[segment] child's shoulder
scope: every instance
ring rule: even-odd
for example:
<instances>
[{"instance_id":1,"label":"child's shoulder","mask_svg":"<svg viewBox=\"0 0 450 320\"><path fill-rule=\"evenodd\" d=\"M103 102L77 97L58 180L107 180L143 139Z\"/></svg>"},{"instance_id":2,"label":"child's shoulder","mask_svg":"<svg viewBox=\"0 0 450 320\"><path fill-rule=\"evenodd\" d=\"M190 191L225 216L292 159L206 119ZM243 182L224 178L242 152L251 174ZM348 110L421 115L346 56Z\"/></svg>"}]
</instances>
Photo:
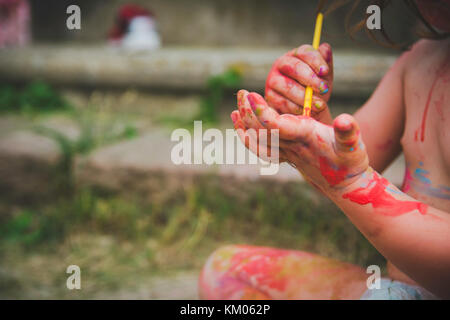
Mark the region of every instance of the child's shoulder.
<instances>
[{"instance_id":1,"label":"child's shoulder","mask_svg":"<svg viewBox=\"0 0 450 320\"><path fill-rule=\"evenodd\" d=\"M416 68L418 63L422 64L423 63L431 60L438 57L442 54L448 49L449 41L445 40L441 40L421 39L412 45L410 49L406 51L401 55L400 60L404 60L405 68L411 67Z\"/></svg>"}]
</instances>

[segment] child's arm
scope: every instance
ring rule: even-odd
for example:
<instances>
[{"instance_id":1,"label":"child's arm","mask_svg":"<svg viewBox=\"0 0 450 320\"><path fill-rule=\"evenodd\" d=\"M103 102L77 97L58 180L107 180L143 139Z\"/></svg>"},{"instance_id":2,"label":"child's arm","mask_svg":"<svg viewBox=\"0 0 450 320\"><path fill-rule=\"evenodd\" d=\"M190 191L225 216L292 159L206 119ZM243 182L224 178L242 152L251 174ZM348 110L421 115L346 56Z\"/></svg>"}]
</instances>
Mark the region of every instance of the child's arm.
<instances>
[{"instance_id":1,"label":"child's arm","mask_svg":"<svg viewBox=\"0 0 450 320\"><path fill-rule=\"evenodd\" d=\"M353 223L377 249L381 253L398 268L419 284L442 298L450 298L450 218L449 214L418 201L402 192L375 171L369 168L358 180L342 189L334 192L329 192L328 196L339 206Z\"/></svg>"},{"instance_id":2,"label":"child's arm","mask_svg":"<svg viewBox=\"0 0 450 320\"><path fill-rule=\"evenodd\" d=\"M262 97L242 90L238 95L238 105L240 112L236 111L232 112L232 118L239 135L247 146L256 146L248 140L256 138L260 135L249 135L247 140L243 131L251 128L257 130L264 128L271 130L278 129L280 140L280 153L284 159L295 166L307 180L317 187L340 207L350 219L383 255L414 280L432 292L444 298L450 298L450 219L447 213L431 207L412 198L400 191L370 167L366 149L362 140L358 124L352 116L343 113L335 119L332 126L325 125L311 118L286 114L280 115L274 109L270 108ZM260 145L258 150L252 150L257 153L265 147Z\"/></svg>"}]
</instances>

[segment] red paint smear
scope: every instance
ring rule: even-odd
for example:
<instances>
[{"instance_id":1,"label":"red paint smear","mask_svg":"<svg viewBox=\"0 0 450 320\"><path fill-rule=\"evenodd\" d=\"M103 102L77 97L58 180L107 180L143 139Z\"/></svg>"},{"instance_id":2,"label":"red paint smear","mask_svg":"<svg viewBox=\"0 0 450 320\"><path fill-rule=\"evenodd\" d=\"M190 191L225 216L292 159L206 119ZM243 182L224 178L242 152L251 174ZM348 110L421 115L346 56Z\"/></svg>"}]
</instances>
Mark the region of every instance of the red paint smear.
<instances>
[{"instance_id":1,"label":"red paint smear","mask_svg":"<svg viewBox=\"0 0 450 320\"><path fill-rule=\"evenodd\" d=\"M296 76L297 74L297 72L295 68L290 65L284 64L286 65L281 66L279 69L281 73L287 76Z\"/></svg>"},{"instance_id":2,"label":"red paint smear","mask_svg":"<svg viewBox=\"0 0 450 320\"><path fill-rule=\"evenodd\" d=\"M401 188L403 192L407 193L410 189L411 188L410 184L413 179L409 169L407 167L405 170L405 174L403 184Z\"/></svg>"},{"instance_id":3,"label":"red paint smear","mask_svg":"<svg viewBox=\"0 0 450 320\"><path fill-rule=\"evenodd\" d=\"M316 136L319 142L324 143L325 142L323 138L318 134L316 134Z\"/></svg>"},{"instance_id":4,"label":"red paint smear","mask_svg":"<svg viewBox=\"0 0 450 320\"><path fill-rule=\"evenodd\" d=\"M348 171L347 167L343 166L344 167L339 167L337 170L332 167L326 157L320 157L319 160L321 173L331 186L337 185L338 184L344 180L346 176Z\"/></svg>"},{"instance_id":5,"label":"red paint smear","mask_svg":"<svg viewBox=\"0 0 450 320\"><path fill-rule=\"evenodd\" d=\"M395 199L392 195L387 192L385 187L389 185L389 181L374 172L373 175L373 180L369 183L375 185L369 189L368 187L364 188L361 187L343 195L343 198L362 205L371 204L375 211L386 216L390 216L395 217L412 211L417 210L422 214L426 214L428 206L427 205L417 201L403 201Z\"/></svg>"},{"instance_id":6,"label":"red paint smear","mask_svg":"<svg viewBox=\"0 0 450 320\"><path fill-rule=\"evenodd\" d=\"M443 74L446 70L445 70L449 62L449 59L446 59L442 66L439 68L439 72L437 73L436 77L433 82L428 95L426 104L422 119L421 128L420 126L421 134L420 139L423 143L425 136L425 127L428 111L432 96L433 91L436 84L439 79ZM415 133L415 141L417 141L417 136L418 132L418 128Z\"/></svg>"},{"instance_id":7,"label":"red paint smear","mask_svg":"<svg viewBox=\"0 0 450 320\"><path fill-rule=\"evenodd\" d=\"M287 250L267 249L263 248L259 250L252 250L239 252L233 255L230 268L227 272L231 275L246 279L252 277L253 281L257 282L257 287L267 286L280 291L284 290L289 279L285 277L277 277L276 275L280 274L283 268L281 264L277 263L281 258L289 254Z\"/></svg>"}]
</instances>

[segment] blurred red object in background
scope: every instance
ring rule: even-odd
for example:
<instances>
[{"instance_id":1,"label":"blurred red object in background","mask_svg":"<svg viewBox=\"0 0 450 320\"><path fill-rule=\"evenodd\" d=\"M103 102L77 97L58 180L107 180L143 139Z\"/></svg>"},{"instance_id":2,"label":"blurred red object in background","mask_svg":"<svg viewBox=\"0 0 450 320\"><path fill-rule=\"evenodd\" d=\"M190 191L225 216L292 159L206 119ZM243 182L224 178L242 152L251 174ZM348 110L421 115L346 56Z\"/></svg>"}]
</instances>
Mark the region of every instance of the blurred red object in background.
<instances>
[{"instance_id":1,"label":"blurred red object in background","mask_svg":"<svg viewBox=\"0 0 450 320\"><path fill-rule=\"evenodd\" d=\"M0 0L0 48L8 46L20 46L28 44L30 40L30 32L29 28L30 20L30 8L27 0Z\"/></svg>"}]
</instances>

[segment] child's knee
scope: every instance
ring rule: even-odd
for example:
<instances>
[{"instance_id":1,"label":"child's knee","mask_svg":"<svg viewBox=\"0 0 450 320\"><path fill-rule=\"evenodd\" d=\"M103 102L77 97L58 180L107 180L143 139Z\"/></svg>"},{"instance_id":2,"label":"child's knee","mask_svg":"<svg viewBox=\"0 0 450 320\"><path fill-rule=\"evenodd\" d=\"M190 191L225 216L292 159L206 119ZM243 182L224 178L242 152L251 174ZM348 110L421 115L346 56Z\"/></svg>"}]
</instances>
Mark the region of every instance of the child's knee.
<instances>
[{"instance_id":1,"label":"child's knee","mask_svg":"<svg viewBox=\"0 0 450 320\"><path fill-rule=\"evenodd\" d=\"M215 289L219 285L221 280L230 268L233 256L242 249L242 246L236 245L225 245L215 250L207 259L201 271L199 279L199 292L200 298L213 299L215 294L217 293Z\"/></svg>"},{"instance_id":2,"label":"child's knee","mask_svg":"<svg viewBox=\"0 0 450 320\"><path fill-rule=\"evenodd\" d=\"M238 250L239 246L235 245L227 245L218 248L208 257L204 265L202 270L201 277L210 276L214 276L220 274L222 274L227 271L231 264L231 260L233 256Z\"/></svg>"}]
</instances>

